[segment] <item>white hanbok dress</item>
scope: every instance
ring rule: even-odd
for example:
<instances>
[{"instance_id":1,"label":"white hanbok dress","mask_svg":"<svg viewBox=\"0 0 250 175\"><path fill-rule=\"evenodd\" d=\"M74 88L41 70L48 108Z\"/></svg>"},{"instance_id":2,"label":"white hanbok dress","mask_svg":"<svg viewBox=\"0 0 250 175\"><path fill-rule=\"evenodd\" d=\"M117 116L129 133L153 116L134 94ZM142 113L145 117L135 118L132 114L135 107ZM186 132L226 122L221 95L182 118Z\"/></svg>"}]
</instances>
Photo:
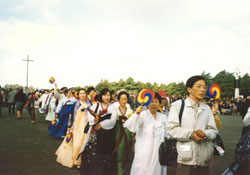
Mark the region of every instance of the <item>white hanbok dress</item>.
<instances>
[{"instance_id":1,"label":"white hanbok dress","mask_svg":"<svg viewBox=\"0 0 250 175\"><path fill-rule=\"evenodd\" d=\"M149 110L145 110L147 111L142 111L138 116L135 112L124 124L124 128L125 126L130 132L136 133L135 152L134 158L131 170L129 175L166 175L167 171L166 166L161 166L159 162L158 151L159 153L159 147L164 138L166 131L165 127L167 122L167 118L165 115L157 112L156 120L152 115Z\"/></svg>"},{"instance_id":2,"label":"white hanbok dress","mask_svg":"<svg viewBox=\"0 0 250 175\"><path fill-rule=\"evenodd\" d=\"M45 119L45 120L50 121L52 121L54 119L55 113L55 109L56 105L55 107L56 103L55 105L56 101L56 99L57 98L51 97L51 99L49 103L49 106L47 115Z\"/></svg>"}]
</instances>

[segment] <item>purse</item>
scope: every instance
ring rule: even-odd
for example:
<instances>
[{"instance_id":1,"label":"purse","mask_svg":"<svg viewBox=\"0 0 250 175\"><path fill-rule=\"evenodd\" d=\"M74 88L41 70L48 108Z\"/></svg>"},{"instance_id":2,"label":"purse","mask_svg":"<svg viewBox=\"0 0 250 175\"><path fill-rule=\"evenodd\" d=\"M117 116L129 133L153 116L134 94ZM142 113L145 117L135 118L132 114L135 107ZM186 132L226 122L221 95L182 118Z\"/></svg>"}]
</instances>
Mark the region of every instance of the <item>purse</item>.
<instances>
[{"instance_id":1,"label":"purse","mask_svg":"<svg viewBox=\"0 0 250 175\"><path fill-rule=\"evenodd\" d=\"M176 139L170 138L165 137L164 142L162 142L159 148L159 159L160 165L165 166L167 166L176 167L177 163L177 154L178 156L176 145L177 142ZM181 108L179 114L179 122L181 126L181 121L184 108L185 103L183 99L182 102Z\"/></svg>"},{"instance_id":2,"label":"purse","mask_svg":"<svg viewBox=\"0 0 250 175\"><path fill-rule=\"evenodd\" d=\"M214 155L218 155L223 156L225 152L225 147L223 143L223 141L220 135L221 134L217 134L216 138L213 140L214 144L213 143L214 151Z\"/></svg>"},{"instance_id":3,"label":"purse","mask_svg":"<svg viewBox=\"0 0 250 175\"><path fill-rule=\"evenodd\" d=\"M164 142L161 143L159 150L159 161L162 166L167 166L176 167L177 163L177 152L176 145L177 141L175 139L171 138L166 138L166 136Z\"/></svg>"}]
</instances>

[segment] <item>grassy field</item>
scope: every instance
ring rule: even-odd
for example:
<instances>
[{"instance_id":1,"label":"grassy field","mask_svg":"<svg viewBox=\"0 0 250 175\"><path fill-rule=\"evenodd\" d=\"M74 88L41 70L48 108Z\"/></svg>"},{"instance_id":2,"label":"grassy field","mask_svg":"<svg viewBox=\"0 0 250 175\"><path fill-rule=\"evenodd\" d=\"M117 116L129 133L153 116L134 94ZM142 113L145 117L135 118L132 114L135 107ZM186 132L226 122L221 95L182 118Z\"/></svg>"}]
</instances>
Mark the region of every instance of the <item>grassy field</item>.
<instances>
[{"instance_id":1,"label":"grassy field","mask_svg":"<svg viewBox=\"0 0 250 175\"><path fill-rule=\"evenodd\" d=\"M48 135L48 122L45 121L43 116L37 112L36 120L36 124L31 124L27 111L25 111L22 119L18 120L15 115L7 115L7 108L3 108L3 115L0 119L0 174L3 175L78 175L79 171L76 169L72 169L66 168L57 163L55 154L55 152L63 140L54 139ZM239 115L234 115L230 116L221 116L222 126L220 130L226 149L226 155L221 157L216 155L213 171L213 175L219 175L229 166L233 159L236 145L240 137L242 125L243 126L241 118ZM174 168L168 168L168 175L174 175L175 171Z\"/></svg>"}]
</instances>

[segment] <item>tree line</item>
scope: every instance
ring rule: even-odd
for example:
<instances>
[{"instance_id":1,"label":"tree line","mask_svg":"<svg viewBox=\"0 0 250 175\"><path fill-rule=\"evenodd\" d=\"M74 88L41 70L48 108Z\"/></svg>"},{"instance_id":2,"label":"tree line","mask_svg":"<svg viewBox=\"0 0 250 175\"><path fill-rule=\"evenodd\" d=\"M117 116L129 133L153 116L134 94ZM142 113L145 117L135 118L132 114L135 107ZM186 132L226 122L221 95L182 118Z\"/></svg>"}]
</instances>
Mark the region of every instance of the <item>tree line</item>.
<instances>
[{"instance_id":1,"label":"tree line","mask_svg":"<svg viewBox=\"0 0 250 175\"><path fill-rule=\"evenodd\" d=\"M123 89L131 93L136 93L143 89L152 89L153 91L157 91L162 90L166 91L168 95L184 96L187 95L187 94L184 81L180 82L173 82L166 85L167 84L162 84L146 82L146 83L139 81L136 82L132 77L130 77L125 80L121 79L117 82L110 82L106 79L102 79L95 87L97 91L99 91L104 88L109 88L109 89L114 91L118 90ZM203 71L201 75L205 78L206 84L207 85L213 84L214 83L218 84L221 88L221 97L233 97L234 95L235 83L235 77L233 73L227 72L225 69L217 74L213 77L210 74ZM239 80L240 82L240 95L246 96L250 95L250 77L248 73L244 74L246 75L240 76ZM10 88L8 87L16 88L20 86L21 85L16 84L14 85L5 85L5 88ZM73 89L77 89L82 87L79 86L77 87L73 87ZM87 89L90 85L87 85L83 88Z\"/></svg>"}]
</instances>

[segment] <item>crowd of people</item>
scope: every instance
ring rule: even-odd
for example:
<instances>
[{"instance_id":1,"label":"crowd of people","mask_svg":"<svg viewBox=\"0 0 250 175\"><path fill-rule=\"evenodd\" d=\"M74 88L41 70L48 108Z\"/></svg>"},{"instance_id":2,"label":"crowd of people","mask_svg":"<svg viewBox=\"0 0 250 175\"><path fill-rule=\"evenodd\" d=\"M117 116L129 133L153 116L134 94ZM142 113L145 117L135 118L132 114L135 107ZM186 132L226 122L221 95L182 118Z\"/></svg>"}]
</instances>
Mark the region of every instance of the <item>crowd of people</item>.
<instances>
[{"instance_id":1,"label":"crowd of people","mask_svg":"<svg viewBox=\"0 0 250 175\"><path fill-rule=\"evenodd\" d=\"M17 90L13 89L4 90L0 88L0 116L2 106L7 106L9 109L9 115L13 115L17 111L16 115L18 119L22 118L23 109L27 109L31 120L31 124L35 124L35 120L36 108L44 115L45 120L49 121L48 132L51 137L62 139L62 143L55 152L57 157L56 161L64 166L71 168L74 166L78 167L81 175L103 175L107 174L122 175L128 174L135 175L167 175L167 167L160 165L158 155L160 145L165 137L171 137L177 140L176 146L178 154L176 172L177 175L207 175L212 172L213 156L214 151L213 144L221 124L220 119L218 114L229 115L233 113L240 113L243 117L246 126L250 125L249 118L243 116L249 116L249 98L224 98L214 101L204 99L206 91L206 86L204 78L200 76L193 76L188 79L186 83L187 96L183 97L173 95L169 96L161 91L155 93L155 95L148 106L138 105L136 101L137 97L136 93L130 94L124 90L120 90L115 92L105 88L98 93L94 87L90 87L86 90L81 88L77 90L65 87L58 89L57 84L54 82L55 88L41 91L26 88ZM184 99L184 109L182 119L183 120L179 121L179 114L182 103L180 99ZM244 172L249 171L249 168L244 168Z\"/></svg>"}]
</instances>

